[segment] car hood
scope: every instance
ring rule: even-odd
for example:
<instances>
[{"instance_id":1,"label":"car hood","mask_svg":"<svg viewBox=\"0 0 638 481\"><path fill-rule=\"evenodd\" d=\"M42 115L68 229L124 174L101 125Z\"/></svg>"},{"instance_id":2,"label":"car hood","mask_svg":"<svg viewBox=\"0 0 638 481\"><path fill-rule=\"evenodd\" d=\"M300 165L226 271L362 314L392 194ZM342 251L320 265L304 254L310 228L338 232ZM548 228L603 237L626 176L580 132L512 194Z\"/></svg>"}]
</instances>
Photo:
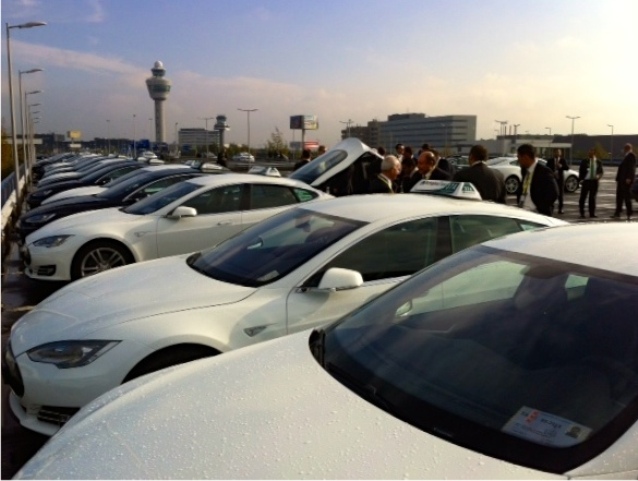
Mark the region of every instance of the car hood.
<instances>
[{"instance_id":1,"label":"car hood","mask_svg":"<svg viewBox=\"0 0 638 481\"><path fill-rule=\"evenodd\" d=\"M97 194L103 192L107 188L100 186L86 186L82 187L78 187L66 190L53 195L42 202L42 206L62 199L67 199L72 197L75 199L80 196L89 196Z\"/></svg>"},{"instance_id":2,"label":"car hood","mask_svg":"<svg viewBox=\"0 0 638 481\"><path fill-rule=\"evenodd\" d=\"M17 473L16 478L183 479L303 479L399 479L408 478L495 479L554 478L558 476L510 464L455 445L410 426L363 400L328 375L309 353L308 331L188 364L150 375L111 391L85 407Z\"/></svg>"},{"instance_id":3,"label":"car hood","mask_svg":"<svg viewBox=\"0 0 638 481\"><path fill-rule=\"evenodd\" d=\"M33 347L52 341L84 338L101 329L143 318L169 313L239 302L254 293L256 289L218 281L204 276L189 267L186 263L187 255L164 258L114 269L73 282L51 295L19 320L12 329L12 348L17 355Z\"/></svg>"},{"instance_id":4,"label":"car hood","mask_svg":"<svg viewBox=\"0 0 638 481\"><path fill-rule=\"evenodd\" d=\"M145 216L140 216L126 213L121 211L119 207L115 207L96 211L90 211L77 213L54 221L42 227L35 233L26 238L27 245L34 241L51 235L66 234L68 233L73 234L79 231L83 231L88 230L92 232L99 228L98 225L119 225L138 221ZM50 204L48 208L53 208L56 204ZM73 198L69 198L68 201L73 203Z\"/></svg>"}]
</instances>

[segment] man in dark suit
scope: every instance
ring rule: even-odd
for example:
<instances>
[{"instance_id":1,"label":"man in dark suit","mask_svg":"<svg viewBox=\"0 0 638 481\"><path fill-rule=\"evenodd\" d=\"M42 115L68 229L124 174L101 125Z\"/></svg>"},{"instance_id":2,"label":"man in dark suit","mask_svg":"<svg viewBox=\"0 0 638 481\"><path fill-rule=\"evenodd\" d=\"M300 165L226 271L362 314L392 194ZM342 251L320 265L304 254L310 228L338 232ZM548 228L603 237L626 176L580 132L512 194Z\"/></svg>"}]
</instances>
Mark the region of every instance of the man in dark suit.
<instances>
[{"instance_id":1,"label":"man in dark suit","mask_svg":"<svg viewBox=\"0 0 638 481\"><path fill-rule=\"evenodd\" d=\"M558 185L552 171L546 166L538 162L536 158L536 152L534 146L530 144L523 144L518 147L517 152L518 161L521 167L522 181L516 193L517 201L519 206L528 210L535 211L548 216L552 216L554 204L558 196Z\"/></svg>"},{"instance_id":2,"label":"man in dark suit","mask_svg":"<svg viewBox=\"0 0 638 481\"><path fill-rule=\"evenodd\" d=\"M584 209L585 199L589 196L588 204L589 210L589 217L596 218L595 212L596 206L596 197L599 185L599 181L603 175L603 168L602 163L596 158L594 148L589 151L588 159L582 161L579 168L579 179L581 183L581 192L579 200L580 218L585 218Z\"/></svg>"},{"instance_id":3,"label":"man in dark suit","mask_svg":"<svg viewBox=\"0 0 638 481\"><path fill-rule=\"evenodd\" d=\"M624 147L624 151L625 155L618 169L616 177L617 186L616 187L616 209L612 218L619 218L622 211L622 204L625 203L628 221L633 213L632 207L631 188L636 172L636 155L634 154L632 144L627 143Z\"/></svg>"},{"instance_id":4,"label":"man in dark suit","mask_svg":"<svg viewBox=\"0 0 638 481\"><path fill-rule=\"evenodd\" d=\"M570 169L566 161L562 155L562 149L554 149L552 158L547 159L547 165L554 173L559 187L558 200L558 210L559 214L563 214L564 179L564 172Z\"/></svg>"},{"instance_id":5,"label":"man in dark suit","mask_svg":"<svg viewBox=\"0 0 638 481\"><path fill-rule=\"evenodd\" d=\"M453 180L460 182L470 182L476 187L483 200L493 201L499 203L506 204L506 193L504 176L501 172L489 168L485 163L488 157L487 149L481 145L474 145L471 149L468 155L468 159L470 167L459 171L455 174Z\"/></svg>"},{"instance_id":6,"label":"man in dark suit","mask_svg":"<svg viewBox=\"0 0 638 481\"><path fill-rule=\"evenodd\" d=\"M451 175L447 172L437 167L437 161L435 153L431 151L422 151L418 159L417 166L418 172L411 177L410 182L406 187L411 190L413 186L421 180L451 180Z\"/></svg>"},{"instance_id":7,"label":"man in dark suit","mask_svg":"<svg viewBox=\"0 0 638 481\"><path fill-rule=\"evenodd\" d=\"M396 192L394 184L401 171L401 163L398 158L392 155L387 155L381 162L381 172L370 179L369 186L369 193L394 193Z\"/></svg>"},{"instance_id":8,"label":"man in dark suit","mask_svg":"<svg viewBox=\"0 0 638 481\"><path fill-rule=\"evenodd\" d=\"M309 163L310 163L311 159L311 153L309 149L303 149L302 153L301 158L299 161L294 164L293 171L295 171L300 168Z\"/></svg>"}]
</instances>

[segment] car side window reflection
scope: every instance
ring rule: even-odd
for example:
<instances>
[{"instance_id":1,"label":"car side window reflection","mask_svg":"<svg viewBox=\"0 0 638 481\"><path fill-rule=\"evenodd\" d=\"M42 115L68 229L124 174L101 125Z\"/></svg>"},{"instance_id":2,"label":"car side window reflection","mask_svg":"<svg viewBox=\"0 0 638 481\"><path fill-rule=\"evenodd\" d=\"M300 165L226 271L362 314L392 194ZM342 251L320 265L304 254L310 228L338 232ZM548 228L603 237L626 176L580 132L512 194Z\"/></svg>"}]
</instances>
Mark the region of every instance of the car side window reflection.
<instances>
[{"instance_id":1,"label":"car side window reflection","mask_svg":"<svg viewBox=\"0 0 638 481\"><path fill-rule=\"evenodd\" d=\"M196 208L198 215L223 213L228 212L235 212L241 210L241 205L243 185L228 185L209 190L193 198L186 201L183 206Z\"/></svg>"},{"instance_id":2,"label":"car side window reflection","mask_svg":"<svg viewBox=\"0 0 638 481\"><path fill-rule=\"evenodd\" d=\"M332 260L318 273L311 279L311 283L318 283L324 272L330 268L335 267L350 269L360 272L365 281L370 281L410 275L434 262L436 253L438 222L438 218L427 218L414 220L389 227L366 238L352 246Z\"/></svg>"},{"instance_id":3,"label":"car side window reflection","mask_svg":"<svg viewBox=\"0 0 638 481\"><path fill-rule=\"evenodd\" d=\"M271 208L298 203L297 198L287 186L253 184L251 187L251 194L250 209L252 210L266 208Z\"/></svg>"},{"instance_id":4,"label":"car side window reflection","mask_svg":"<svg viewBox=\"0 0 638 481\"><path fill-rule=\"evenodd\" d=\"M494 238L521 231L531 229L530 225L521 225L516 219L504 217L485 216L473 215L466 215L462 216L450 216L450 224L452 239L452 247L454 253L474 245ZM540 227L538 224L533 227Z\"/></svg>"}]
</instances>

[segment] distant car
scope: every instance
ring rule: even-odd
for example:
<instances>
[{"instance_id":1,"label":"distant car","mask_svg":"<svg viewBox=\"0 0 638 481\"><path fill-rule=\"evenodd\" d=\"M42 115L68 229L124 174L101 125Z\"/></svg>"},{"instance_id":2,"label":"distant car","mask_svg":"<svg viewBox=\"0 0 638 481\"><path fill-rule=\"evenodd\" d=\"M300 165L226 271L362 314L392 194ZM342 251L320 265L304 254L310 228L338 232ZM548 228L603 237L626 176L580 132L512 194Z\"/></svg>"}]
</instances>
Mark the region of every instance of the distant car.
<instances>
[{"instance_id":1,"label":"distant car","mask_svg":"<svg viewBox=\"0 0 638 481\"><path fill-rule=\"evenodd\" d=\"M453 165L456 170L456 171L464 169L468 167L469 167L469 161L468 156L465 156L458 155L454 156L449 156L445 158Z\"/></svg>"},{"instance_id":2,"label":"distant car","mask_svg":"<svg viewBox=\"0 0 638 481\"><path fill-rule=\"evenodd\" d=\"M112 390L84 408L15 475L19 479L178 479L635 479L638 472L638 325L635 308L638 297L638 267L635 258L638 224L582 224L526 232L488 241L442 260L323 329L304 332L152 374ZM82 362L69 354L59 358L53 344L28 351L40 363ZM614 246L613 256L606 249L574 249L574 239L584 240L592 246ZM86 356L96 357L99 347L95 340ZM102 355L114 357L121 342ZM94 338L87 329L85 345ZM48 319L41 317L40 326L48 326ZM8 355L8 364L21 361ZM52 364L47 372L60 373Z\"/></svg>"},{"instance_id":3,"label":"distant car","mask_svg":"<svg viewBox=\"0 0 638 481\"><path fill-rule=\"evenodd\" d=\"M281 177L281 174L277 168L269 166L252 166L248 171L249 174L263 175L275 177Z\"/></svg>"},{"instance_id":4,"label":"distant car","mask_svg":"<svg viewBox=\"0 0 638 481\"><path fill-rule=\"evenodd\" d=\"M242 152L232 157L233 161L241 163L251 163L255 162L254 156L251 154L247 152Z\"/></svg>"},{"instance_id":5,"label":"distant car","mask_svg":"<svg viewBox=\"0 0 638 481\"><path fill-rule=\"evenodd\" d=\"M509 195L514 195L518 189L522 180L521 177L521 168L516 157L496 157L498 158L489 159L486 163L489 167L500 171L504 176L505 180L506 190ZM579 186L579 175L577 171L570 169L564 172L564 191L568 193L573 193L577 191ZM538 161L546 166L546 160L538 158Z\"/></svg>"},{"instance_id":6,"label":"distant car","mask_svg":"<svg viewBox=\"0 0 638 481\"><path fill-rule=\"evenodd\" d=\"M200 250L217 244L257 222L302 202L329 196L300 182L288 179L246 174L225 174L194 177L172 185L127 207L84 212L58 219L45 225L26 237L24 250L25 274L34 279L55 281L73 280L117 267L136 262Z\"/></svg>"},{"instance_id":7,"label":"distant car","mask_svg":"<svg viewBox=\"0 0 638 481\"><path fill-rule=\"evenodd\" d=\"M142 167L137 161L122 159L116 162L112 162L105 165L96 166L88 171L81 177L53 182L38 188L27 196L26 201L28 205L31 209L37 207L52 197L59 193L75 188L93 186L102 186L118 178Z\"/></svg>"},{"instance_id":8,"label":"distant car","mask_svg":"<svg viewBox=\"0 0 638 481\"><path fill-rule=\"evenodd\" d=\"M177 256L112 270L71 284L38 305L15 325L9 346L20 374L13 374L12 410L24 426L50 435L58 429L46 419L65 419L82 405L111 388L140 375L198 357L214 355L331 322L424 267L480 241L521 230L565 224L559 220L504 205L414 194L388 195L377 194L325 200L303 204L264 221L213 248L187 256ZM136 227L135 232L150 232L141 239L154 240L151 228ZM200 234L182 228L192 238Z\"/></svg>"}]
</instances>

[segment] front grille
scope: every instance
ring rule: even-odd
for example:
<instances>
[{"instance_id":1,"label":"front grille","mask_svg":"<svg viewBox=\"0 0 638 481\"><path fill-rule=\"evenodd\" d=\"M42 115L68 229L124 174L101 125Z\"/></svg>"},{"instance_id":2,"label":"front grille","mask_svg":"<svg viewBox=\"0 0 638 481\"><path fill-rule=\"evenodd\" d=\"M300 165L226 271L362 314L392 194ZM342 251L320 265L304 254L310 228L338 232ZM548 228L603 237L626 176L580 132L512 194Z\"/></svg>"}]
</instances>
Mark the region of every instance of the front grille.
<instances>
[{"instance_id":1,"label":"front grille","mask_svg":"<svg viewBox=\"0 0 638 481\"><path fill-rule=\"evenodd\" d=\"M9 384L14 393L19 397L22 397L24 393L24 386L22 378L9 342L7 342L2 359L2 375L5 382Z\"/></svg>"},{"instance_id":2,"label":"front grille","mask_svg":"<svg viewBox=\"0 0 638 481\"><path fill-rule=\"evenodd\" d=\"M58 425L60 426L66 423L73 415L79 411L79 408L58 407L52 406L42 406L39 410L37 416L38 420Z\"/></svg>"}]
</instances>

